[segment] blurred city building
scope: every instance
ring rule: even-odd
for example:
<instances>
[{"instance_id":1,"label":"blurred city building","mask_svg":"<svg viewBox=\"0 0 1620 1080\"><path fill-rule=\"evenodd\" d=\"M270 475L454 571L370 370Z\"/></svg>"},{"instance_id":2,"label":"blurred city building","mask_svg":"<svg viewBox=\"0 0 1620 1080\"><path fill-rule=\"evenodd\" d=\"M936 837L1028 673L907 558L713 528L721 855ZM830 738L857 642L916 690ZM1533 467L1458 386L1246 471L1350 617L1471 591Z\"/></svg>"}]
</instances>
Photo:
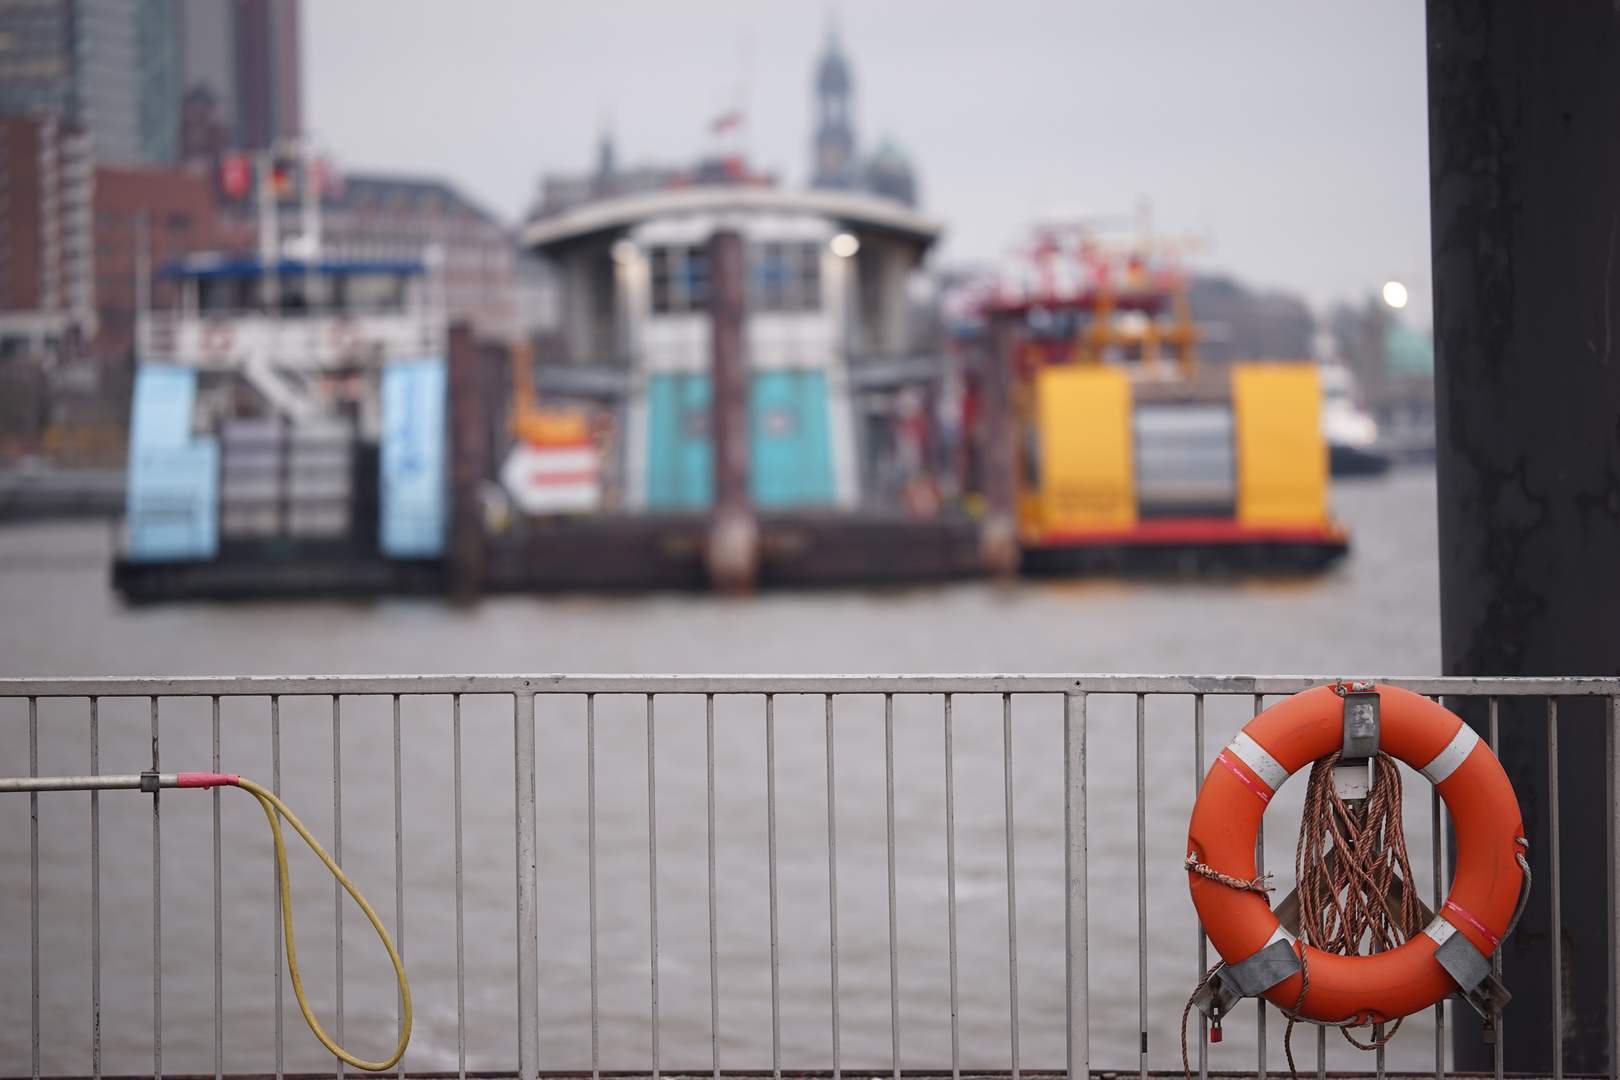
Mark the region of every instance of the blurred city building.
<instances>
[{"instance_id":1,"label":"blurred city building","mask_svg":"<svg viewBox=\"0 0 1620 1080\"><path fill-rule=\"evenodd\" d=\"M93 169L87 137L48 115L38 118L0 117L0 276L0 357L54 350L69 333L87 336L95 327L92 230Z\"/></svg>"},{"instance_id":2,"label":"blurred city building","mask_svg":"<svg viewBox=\"0 0 1620 1080\"><path fill-rule=\"evenodd\" d=\"M261 251L261 183L272 198L280 231L328 258L430 262L438 303L483 336L504 338L513 328L515 241L503 224L445 182L379 174L343 176L327 159L314 157L302 139L299 0L37 0L0 3L0 350L9 405L0 421L6 459L47 450L69 407L58 400L67 386L81 397L114 394L104 411L124 422L129 368L135 354L137 310L170 305L174 279L163 270L201 252L240 257Z\"/></svg>"},{"instance_id":3,"label":"blurred city building","mask_svg":"<svg viewBox=\"0 0 1620 1080\"><path fill-rule=\"evenodd\" d=\"M1412 328L1379 297L1370 296L1360 306L1340 305L1328 315L1324 335L1327 350L1352 373L1366 407L1379 424L1381 446L1395 459L1432 460L1435 449L1434 345L1431 337Z\"/></svg>"},{"instance_id":4,"label":"blurred city building","mask_svg":"<svg viewBox=\"0 0 1620 1080\"><path fill-rule=\"evenodd\" d=\"M703 159L693 166L669 166L643 165L626 168L619 165L614 140L611 134L604 134L600 140L595 170L584 174L546 174L541 181L539 199L530 217L556 215L586 202L651 192L702 186L729 185L753 187L767 187L776 185L776 178L770 174L753 172L741 156L719 155Z\"/></svg>"},{"instance_id":5,"label":"blurred city building","mask_svg":"<svg viewBox=\"0 0 1620 1080\"><path fill-rule=\"evenodd\" d=\"M164 165L229 147L256 149L299 134L301 127L297 0L37 0L0 5L0 113L46 117L89 134L96 159L102 163Z\"/></svg>"},{"instance_id":6,"label":"blurred city building","mask_svg":"<svg viewBox=\"0 0 1620 1080\"><path fill-rule=\"evenodd\" d=\"M442 294L441 301L451 321L470 323L479 337L503 339L513 331L515 243L507 227L447 182L376 174L336 175L325 184L320 203L322 256L342 260L416 260L428 253Z\"/></svg>"}]
</instances>

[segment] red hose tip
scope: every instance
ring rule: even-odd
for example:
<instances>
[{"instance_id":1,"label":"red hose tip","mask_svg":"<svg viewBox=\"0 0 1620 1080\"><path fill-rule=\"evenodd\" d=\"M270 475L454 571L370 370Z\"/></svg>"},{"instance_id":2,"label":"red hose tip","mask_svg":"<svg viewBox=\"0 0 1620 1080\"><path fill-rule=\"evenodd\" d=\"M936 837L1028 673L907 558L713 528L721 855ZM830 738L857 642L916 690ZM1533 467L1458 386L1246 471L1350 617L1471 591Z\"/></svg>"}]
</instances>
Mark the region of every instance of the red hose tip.
<instances>
[{"instance_id":1,"label":"red hose tip","mask_svg":"<svg viewBox=\"0 0 1620 1080\"><path fill-rule=\"evenodd\" d=\"M237 785L240 779L238 775L205 772L177 774L177 786L181 788L211 788L215 786Z\"/></svg>"}]
</instances>

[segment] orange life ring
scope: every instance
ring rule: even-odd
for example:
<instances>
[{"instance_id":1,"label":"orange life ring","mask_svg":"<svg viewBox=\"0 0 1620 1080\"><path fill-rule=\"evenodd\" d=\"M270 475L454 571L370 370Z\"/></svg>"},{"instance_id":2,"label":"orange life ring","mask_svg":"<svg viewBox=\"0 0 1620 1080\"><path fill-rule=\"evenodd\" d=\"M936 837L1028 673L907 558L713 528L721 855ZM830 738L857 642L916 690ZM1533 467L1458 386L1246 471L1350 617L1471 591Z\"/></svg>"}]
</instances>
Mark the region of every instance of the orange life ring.
<instances>
[{"instance_id":1,"label":"orange life ring","mask_svg":"<svg viewBox=\"0 0 1620 1080\"><path fill-rule=\"evenodd\" d=\"M1459 717L1422 695L1380 684L1373 688L1380 696L1379 748L1426 775L1451 812L1458 853L1453 884L1440 913L1425 929L1391 951L1369 956L1342 956L1303 946L1284 930L1262 894L1232 888L1189 871L1192 899L1209 938L1227 964L1238 964L1276 940L1286 940L1308 965L1309 987L1298 1016L1331 1024L1387 1022L1431 1006L1458 987L1433 954L1452 933L1461 933L1484 957L1493 954L1512 919L1523 879L1517 858L1524 835L1517 799L1501 765L1485 743ZM1333 687L1319 687L1293 696L1260 713L1217 757L1197 797L1189 828L1188 855L1232 878L1256 878L1255 843L1262 816L1274 792L1292 773L1342 748L1343 703ZM1297 972L1263 992L1266 999L1288 1012L1300 1002L1301 974Z\"/></svg>"}]
</instances>

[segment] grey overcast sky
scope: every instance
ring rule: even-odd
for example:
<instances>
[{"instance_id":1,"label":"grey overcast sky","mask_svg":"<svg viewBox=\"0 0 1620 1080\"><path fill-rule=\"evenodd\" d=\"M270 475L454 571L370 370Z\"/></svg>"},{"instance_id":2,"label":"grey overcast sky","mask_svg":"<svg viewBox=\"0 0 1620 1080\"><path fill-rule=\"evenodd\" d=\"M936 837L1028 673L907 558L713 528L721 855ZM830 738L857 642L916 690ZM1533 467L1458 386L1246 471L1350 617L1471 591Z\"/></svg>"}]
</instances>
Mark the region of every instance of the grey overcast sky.
<instances>
[{"instance_id":1,"label":"grey overcast sky","mask_svg":"<svg viewBox=\"0 0 1620 1080\"><path fill-rule=\"evenodd\" d=\"M786 0L311 0L304 5L306 124L343 167L444 177L511 223L530 206L541 174L589 169L601 130L612 130L621 163L687 164L713 147L709 123L738 102L747 115L746 145L751 161L794 186L806 182L813 114L812 71L834 21L854 73L856 130L864 152L892 138L914 162L924 208L947 226L937 260L993 260L1039 218L1056 215L1129 215L1146 199L1159 232L1203 235L1213 243L1196 265L1233 274L1254 286L1300 292L1317 308L1363 298L1393 277L1412 287L1411 322L1429 324L1427 168L1423 9L1420 0L1194 2L1190 0L935 0L931 2Z\"/></svg>"}]
</instances>

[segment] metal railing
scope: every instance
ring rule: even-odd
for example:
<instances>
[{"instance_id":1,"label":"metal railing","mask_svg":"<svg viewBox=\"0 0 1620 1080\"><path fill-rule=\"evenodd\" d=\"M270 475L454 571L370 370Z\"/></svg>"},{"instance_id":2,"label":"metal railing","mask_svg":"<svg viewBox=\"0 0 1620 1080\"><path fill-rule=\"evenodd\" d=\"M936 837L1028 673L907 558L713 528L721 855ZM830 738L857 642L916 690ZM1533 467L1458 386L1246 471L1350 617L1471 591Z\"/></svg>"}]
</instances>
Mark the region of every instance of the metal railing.
<instances>
[{"instance_id":1,"label":"metal railing","mask_svg":"<svg viewBox=\"0 0 1620 1080\"><path fill-rule=\"evenodd\" d=\"M1134 675L1062 676L1063 675L887 676L540 676L0 679L0 773L14 772L19 763L10 718L26 719L28 775L41 775L41 727L87 737L89 771L101 773L104 711L112 701L142 700L150 740L150 768L200 765L172 760L172 750L159 757L167 715L181 708L173 699L196 699L207 704L210 768L252 773L243 753L222 753L222 733L248 732L267 721L269 787L281 795L283 785L283 710L290 702L330 701L332 815L329 834L332 852L340 863L344 856L344 736L346 711L353 715L355 698L391 703L391 825L393 831L393 935L402 955L406 955L406 777L401 756L407 728L402 719L402 702L435 699L423 707L431 719L410 729L439 727L449 720L452 776L455 1072L468 1075L468 918L464 909L468 866L464 841L463 702L476 701L505 710L512 721L513 771L502 778L481 769L475 794L511 782L515 871L510 912L515 916L515 968L505 973L516 981L515 1031L506 1051L483 1044L476 1053L509 1070L513 1065L520 1080L534 1080L543 1064L583 1069L585 1060L558 1061L558 1051L543 1048L542 996L552 1002L552 1027L584 1024L585 1014L556 1004L560 991L542 989L543 964L557 964L567 946L543 951L541 927L568 920L549 904L543 885L561 882L579 891L564 871L573 864L545 838L546 816L539 795L561 798L571 764L537 743L536 701L583 703L582 716L572 712L546 731L567 729L570 738L583 737L585 925L589 975L589 1074L603 1073L603 984L637 966L624 959L626 929L617 924L604 928L601 908L603 898L623 896L619 882L600 887L603 858L622 856L626 785L610 783L607 810L615 815L608 847L598 847L603 805L598 784L601 754L627 750L623 738L607 746L598 737L604 721L598 715L603 700L644 702L647 1052L640 1065L654 1078L665 1072L661 994L668 990L661 978L674 969L668 956L660 964L660 891L678 885L688 893L693 881L706 884L705 903L695 904L707 917L707 1031L701 1033L710 1060L702 1070L720 1077L723 1054L729 1071L736 1071L739 1039L723 1030L721 987L723 929L729 932L732 912L722 919L718 899L732 872L717 873L717 836L723 831L716 790L726 790L717 778L740 783L738 767L717 768L716 703L741 699L747 711L737 728L751 740L763 736L768 962L764 953L746 955L769 965L770 1066L762 1059L743 1063L752 1071L784 1074L784 1026L805 1026L805 1009L794 1006L792 1018L784 1014L784 1002L805 999L795 987L783 985L783 950L803 938L806 920L783 926L784 907L803 908L805 897L795 884L783 889L784 867L792 871L794 882L812 859L801 856L800 845L785 853L781 842L784 776L779 773L779 706L783 700L820 699L822 752L825 760L825 904L813 927L826 935L826 1007L817 1023L827 1022L830 1053L810 1063L838 1078L848 1070L844 1060L845 1023L858 1020L868 1055L878 1045L872 1032L887 1027L887 1061L859 1062L863 1076L875 1069L900 1078L903 1063L908 1068L928 1066L958 1078L964 1072L1006 1071L1016 1080L1022 1072L1064 1070L1071 1077L1085 1077L1093 1065L1092 1033L1101 1009L1123 1028L1127 979L1107 978L1104 994L1094 997L1089 965L1094 928L1089 886L1098 879L1088 871L1088 810L1113 811L1117 801L1087 805L1088 712L1112 700L1134 703L1134 727L1110 720L1090 734L1134 734L1134 849L1129 856L1113 851L1122 829L1108 828L1106 905L1098 914L1112 914L1114 902L1127 890L1123 867L1134 861L1137 1070L1145 1077L1148 1071L1148 1031L1172 1026L1176 1018L1153 1014L1150 1001L1150 794L1155 804L1169 798L1175 784L1149 785L1149 762L1161 740L1149 744L1149 702L1167 698L1190 703L1191 709L1176 714L1172 721L1191 740L1193 785L1180 787L1183 796L1194 796L1205 772L1206 709L1217 701L1242 705L1242 713L1219 721L1233 731L1268 700L1334 681L1332 678L1133 676ZM908 785L914 777L912 758L925 756L908 742L897 771L897 701L905 724L938 725L943 783L945 963L949 1010L948 1054L942 1045L922 1054L902 1047L902 1000L938 988L908 989L902 980L902 943L907 937L900 896L911 896L900 858L918 827L911 811L912 798L905 790L905 813L897 819L897 776ZM1005 902L1004 947L996 945L1006 983L1005 1031L993 1038L975 1036L979 1061L964 1061L958 817L963 802L957 787L957 764L965 759L953 740L957 738L963 701L989 702L984 722L973 720L974 756L985 776L1000 773L1000 792L986 796L975 826L976 843L998 833L995 863L1005 869L1001 882L992 891ZM1620 734L1620 679L1393 678L1384 681L1437 699L1484 699L1492 749L1499 747L1498 699L1546 698L1552 933L1550 934L1555 988L1563 970L1558 817L1558 699L1601 696L1607 701L1608 745ZM665 840L665 863L660 867L659 724L671 696L703 703L703 834L701 843ZM88 1049L88 1073L99 1080L103 1070L103 821L99 792L89 792L88 1017L67 1037L79 1054ZM221 791L212 791L211 859L213 1073L226 1076L227 981ZM153 1077L162 1077L165 1036L163 819L155 795L151 807L151 1056ZM41 897L41 793L29 796L30 1026L31 1075L42 1075L42 919L49 897ZM1021 829L1060 842L1061 868L1051 859L1053 871L1061 877L1061 908L1020 937L1021 922L1028 927L1031 909L1019 907ZM873 827L856 838L882 854L883 903L874 906L874 922L883 932L848 921L855 899L839 890L840 831ZM876 741L864 744L870 753L840 759L835 716L848 714L858 701L880 704L881 711L863 706L875 727L881 715L882 799L862 785L839 787L837 763L842 760L857 766L857 779L874 778ZM1035 765L1021 757L1023 771L1014 770L1015 702L1039 699L1057 707L1047 713L1057 726ZM283 956L281 949L279 893L270 889L268 922L274 943L271 964L274 1075L284 1075ZM332 1009L336 1036L342 1042L345 1030L343 890L334 884ZM1015 796L1025 789L1019 776L1057 776L1062 797L1043 804L1049 812L1041 822L1015 814ZM1442 806L1437 794L1430 794L1431 890L1436 911L1443 895ZM1615 842L1620 837L1620 807L1610 795L1607 825L1610 865L1610 942L1620 941L1620 917L1613 902ZM1260 1077L1276 1068L1269 1045L1265 1002L1258 1002L1253 1044ZM1434 1007L1434 1076L1446 1075L1445 1002ZM1021 970L1028 979L1030 962L1049 962L1060 949L1062 971L1020 994ZM1552 1038L1553 1075L1562 1070L1565 1025L1560 1011L1563 994L1555 992ZM852 986L850 972L865 964L875 969L850 1013L840 990ZM1196 970L1190 955L1181 992L1208 968L1207 940L1196 931ZM975 935L969 986L984 982L989 945ZM1195 1036L1198 1075L1207 1076L1211 1069L1211 1048L1201 1023ZM688 1052L698 1043L690 1027L702 1024L682 998L681 1036ZM407 1062L415 1073L447 1062L448 1054L423 1060L414 1047L397 1073L404 1077ZM197 995L189 992L181 1022L191 1029L206 1024ZM1022 1058L1031 1041L1058 1053L1032 1070ZM875 841L877 824L848 812L850 800L874 811L881 807L881 845ZM996 1069L983 1068L984 1046L1006 1047L1006 1055ZM1325 1028L1317 1028L1317 1075L1325 1075L1327 1065ZM449 1012L445 987L417 983L424 998L439 997ZM1495 1059L1497 1076L1502 1072L1503 1019L1498 1015ZM504 750L492 751L487 734L475 745L492 762L504 760ZM1163 846L1175 846L1172 879L1180 880L1180 837L1170 836ZM806 760L795 762L790 779L797 789L806 785ZM999 762L994 762L994 704L999 699ZM744 983L764 990L763 972L745 970ZM50 920L64 919L69 904L50 903ZM222 728L222 702L241 715ZM544 765L555 770L543 791L536 784ZM21 1060L5 1060L0 1072L18 1074ZM380 783L383 770L363 769L368 784ZM495 935L494 922L484 921L474 937ZM944 1043L945 1029L941 1023L924 1032ZM1608 960L1612 980L1619 961L1612 943ZM629 731L621 714L612 721L615 733ZM0 1026L18 1030L20 1017L7 1016ZM480 857L470 876L479 877L488 859ZM1106 776L1112 791L1123 768ZM700 1064L683 1059L676 1064L688 1071ZM677 782L695 782L692 776L676 772ZM1377 1071L1384 1073L1384 1052L1378 1052ZM1612 749L1604 768L1614 776ZM758 1001L744 1002L764 1018ZM975 926L982 931L989 923L976 917ZM493 995L508 1010L510 998ZM882 950L867 947L886 937ZM1264 830L1259 853L1264 871ZM373 834L387 825L373 820ZM885 977L887 1009L881 1009ZM417 945L419 931L412 929L411 943ZM795 738L811 728L794 727ZM1003 820L993 823L993 805ZM266 1071L262 1060L250 1071ZM52 714L42 718L42 705Z\"/></svg>"}]
</instances>

